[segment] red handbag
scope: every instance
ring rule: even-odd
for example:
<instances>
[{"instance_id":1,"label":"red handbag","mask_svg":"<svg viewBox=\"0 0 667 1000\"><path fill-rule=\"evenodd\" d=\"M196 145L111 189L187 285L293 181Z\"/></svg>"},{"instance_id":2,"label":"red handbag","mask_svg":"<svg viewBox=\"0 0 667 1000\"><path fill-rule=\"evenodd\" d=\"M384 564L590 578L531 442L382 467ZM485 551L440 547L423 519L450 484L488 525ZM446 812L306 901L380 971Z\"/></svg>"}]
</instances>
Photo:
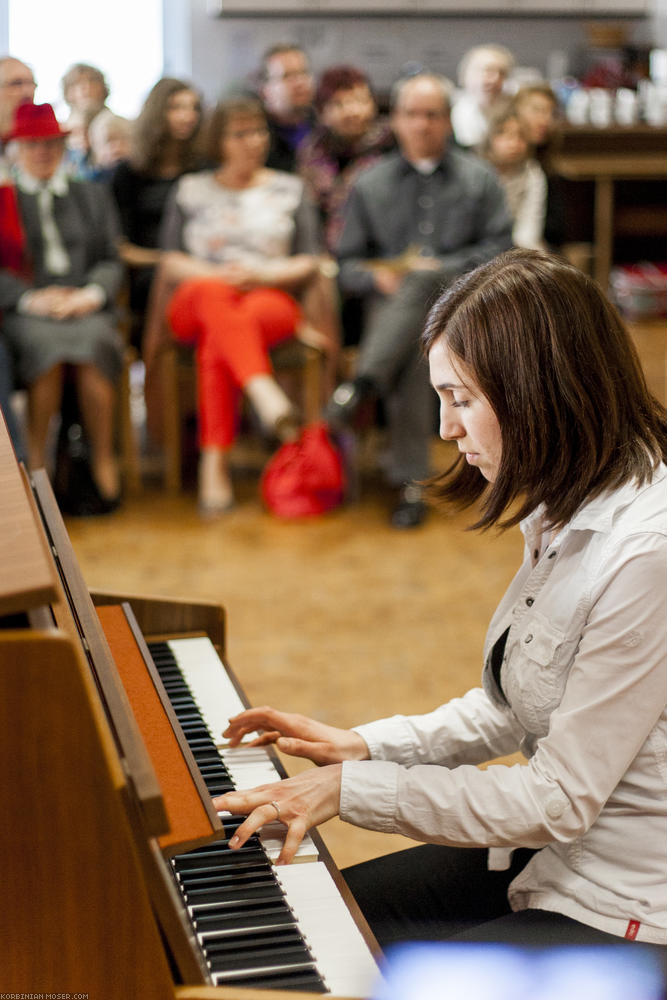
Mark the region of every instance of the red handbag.
<instances>
[{"instance_id":1,"label":"red handbag","mask_svg":"<svg viewBox=\"0 0 667 1000\"><path fill-rule=\"evenodd\" d=\"M285 518L296 518L318 515L341 505L344 495L344 475L342 462L339 453L331 440L325 422L318 422L305 427L297 440L282 445L267 463L261 479L261 494L266 507L276 515Z\"/></svg>"}]
</instances>

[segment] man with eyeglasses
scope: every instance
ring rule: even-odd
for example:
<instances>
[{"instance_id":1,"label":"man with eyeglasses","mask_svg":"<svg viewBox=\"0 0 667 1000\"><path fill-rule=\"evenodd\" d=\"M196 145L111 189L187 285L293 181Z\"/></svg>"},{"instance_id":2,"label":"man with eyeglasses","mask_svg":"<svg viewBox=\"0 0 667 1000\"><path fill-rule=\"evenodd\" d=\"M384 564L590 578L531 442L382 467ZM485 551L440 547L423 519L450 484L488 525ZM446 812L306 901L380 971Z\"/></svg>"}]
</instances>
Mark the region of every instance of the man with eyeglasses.
<instances>
[{"instance_id":1,"label":"man with eyeglasses","mask_svg":"<svg viewBox=\"0 0 667 1000\"><path fill-rule=\"evenodd\" d=\"M270 147L266 163L271 168L291 172L295 171L296 150L299 144L312 129L316 120L313 108L314 82L307 54L295 44L281 43L270 47L264 54L261 62L259 95L264 105L271 137Z\"/></svg>"},{"instance_id":2,"label":"man with eyeglasses","mask_svg":"<svg viewBox=\"0 0 667 1000\"><path fill-rule=\"evenodd\" d=\"M4 148L6 136L11 132L16 108L21 104L34 102L36 83L31 69L21 61L11 56L0 57L0 149Z\"/></svg>"}]
</instances>

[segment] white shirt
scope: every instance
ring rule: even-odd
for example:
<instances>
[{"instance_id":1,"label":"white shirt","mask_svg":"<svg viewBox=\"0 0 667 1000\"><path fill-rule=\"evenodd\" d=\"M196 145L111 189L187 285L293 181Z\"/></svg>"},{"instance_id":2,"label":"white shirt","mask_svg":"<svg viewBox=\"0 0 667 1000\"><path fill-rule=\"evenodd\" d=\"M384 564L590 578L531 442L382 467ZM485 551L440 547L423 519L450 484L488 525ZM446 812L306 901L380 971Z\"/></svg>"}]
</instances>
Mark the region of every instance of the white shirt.
<instances>
[{"instance_id":1,"label":"white shirt","mask_svg":"<svg viewBox=\"0 0 667 1000\"><path fill-rule=\"evenodd\" d=\"M517 170L499 172L499 178L504 188L509 209L513 218L512 240L516 246L531 249L546 249L544 233L547 199L547 181L543 170L535 160L526 160Z\"/></svg>"},{"instance_id":2,"label":"white shirt","mask_svg":"<svg viewBox=\"0 0 667 1000\"><path fill-rule=\"evenodd\" d=\"M532 907L558 912L610 933L667 945L667 469L661 464L648 486L626 485L586 503L550 545L544 540L544 518L538 510L521 524L526 544L524 561L491 620L486 640L483 685L424 716L398 716L356 728L369 745L371 761L343 763L340 816L348 822L429 842L462 846L542 848L509 887L509 901L515 910ZM500 678L503 693L497 688L490 665L490 649L509 626ZM529 763L480 769L475 764L521 749Z\"/></svg>"},{"instance_id":3,"label":"white shirt","mask_svg":"<svg viewBox=\"0 0 667 1000\"><path fill-rule=\"evenodd\" d=\"M452 128L457 142L464 147L473 147L482 142L488 132L488 119L476 100L468 93L461 91L453 104L451 115Z\"/></svg>"}]
</instances>

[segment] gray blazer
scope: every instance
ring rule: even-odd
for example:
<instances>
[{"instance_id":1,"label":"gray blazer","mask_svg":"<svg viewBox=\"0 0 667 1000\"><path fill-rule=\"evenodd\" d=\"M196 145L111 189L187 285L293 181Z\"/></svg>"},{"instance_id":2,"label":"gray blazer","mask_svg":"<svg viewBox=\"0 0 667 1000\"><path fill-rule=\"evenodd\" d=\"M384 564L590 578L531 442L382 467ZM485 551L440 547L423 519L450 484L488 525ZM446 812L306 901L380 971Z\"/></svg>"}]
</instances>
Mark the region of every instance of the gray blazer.
<instances>
[{"instance_id":1,"label":"gray blazer","mask_svg":"<svg viewBox=\"0 0 667 1000\"><path fill-rule=\"evenodd\" d=\"M34 278L29 282L6 270L0 270L0 310L13 310L22 294L31 289L53 284L70 285L80 287L94 282L104 289L109 305L113 302L122 282L124 267L118 256L118 245L120 229L115 206L104 184L87 181L70 181L68 192L64 197L54 197L54 217L62 239L70 257L71 269L68 274L55 276L48 273L44 265L44 251L36 195L18 191L19 208Z\"/></svg>"}]
</instances>

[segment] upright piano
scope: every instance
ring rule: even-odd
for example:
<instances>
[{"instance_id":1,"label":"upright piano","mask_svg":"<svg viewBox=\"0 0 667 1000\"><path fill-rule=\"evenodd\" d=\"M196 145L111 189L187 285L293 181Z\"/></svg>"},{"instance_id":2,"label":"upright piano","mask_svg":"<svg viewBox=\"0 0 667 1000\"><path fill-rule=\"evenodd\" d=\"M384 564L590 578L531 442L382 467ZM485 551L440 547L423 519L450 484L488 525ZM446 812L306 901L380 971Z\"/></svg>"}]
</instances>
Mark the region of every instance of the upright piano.
<instances>
[{"instance_id":1,"label":"upright piano","mask_svg":"<svg viewBox=\"0 0 667 1000\"><path fill-rule=\"evenodd\" d=\"M226 845L236 820L213 809L212 796L226 789L250 787L285 776L272 748L224 748L219 738L228 717L246 705L241 688L225 661L225 616L219 605L88 592L44 471L29 476L17 462L0 417L0 846L3 898L0 908L0 991L5 994L84 997L94 1000L244 1000L271 1000L320 995L368 997L378 983L377 946L316 830L307 838L291 866L274 866L284 827L271 824L235 853Z\"/></svg>"}]
</instances>

